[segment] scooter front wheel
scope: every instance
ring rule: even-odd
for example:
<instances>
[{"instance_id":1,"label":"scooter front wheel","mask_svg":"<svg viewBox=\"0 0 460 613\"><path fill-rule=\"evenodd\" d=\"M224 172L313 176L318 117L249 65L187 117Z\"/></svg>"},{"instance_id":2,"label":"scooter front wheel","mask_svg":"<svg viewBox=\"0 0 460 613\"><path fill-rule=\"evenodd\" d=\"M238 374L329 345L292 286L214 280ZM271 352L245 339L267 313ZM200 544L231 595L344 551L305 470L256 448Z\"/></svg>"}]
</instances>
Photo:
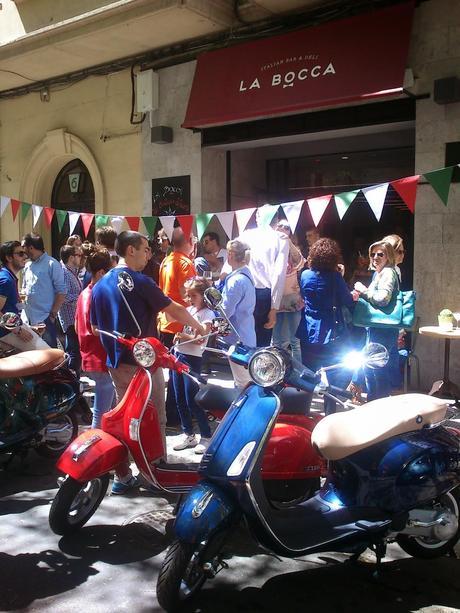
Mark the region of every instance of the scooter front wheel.
<instances>
[{"instance_id":1,"label":"scooter front wheel","mask_svg":"<svg viewBox=\"0 0 460 613\"><path fill-rule=\"evenodd\" d=\"M173 541L168 550L157 581L157 596L160 606L166 611L170 613L177 611L199 591L208 577L213 576L215 572L208 573L205 569L205 563L211 570L213 566L212 561L222 547L225 535L216 535L202 548L196 544L192 544L177 540Z\"/></svg>"},{"instance_id":2,"label":"scooter front wheel","mask_svg":"<svg viewBox=\"0 0 460 613\"><path fill-rule=\"evenodd\" d=\"M85 482L79 482L69 476L63 481L52 503L49 515L49 523L50 527L55 534L62 535L70 534L77 531L88 521L98 508L107 491L109 483L109 475L107 474Z\"/></svg>"}]
</instances>

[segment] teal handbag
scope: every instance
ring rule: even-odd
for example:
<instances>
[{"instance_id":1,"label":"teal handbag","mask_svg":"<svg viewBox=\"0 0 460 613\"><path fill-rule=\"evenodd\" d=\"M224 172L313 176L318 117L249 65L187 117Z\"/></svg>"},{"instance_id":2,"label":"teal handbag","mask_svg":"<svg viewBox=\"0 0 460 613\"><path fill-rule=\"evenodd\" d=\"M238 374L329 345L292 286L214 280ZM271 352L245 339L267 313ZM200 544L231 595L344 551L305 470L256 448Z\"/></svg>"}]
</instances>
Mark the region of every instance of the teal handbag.
<instances>
[{"instance_id":1,"label":"teal handbag","mask_svg":"<svg viewBox=\"0 0 460 613\"><path fill-rule=\"evenodd\" d=\"M390 329L412 328L415 322L415 303L416 295L415 291L399 291L386 307L377 307L362 298L357 301L353 314L353 325L360 327L385 328Z\"/></svg>"}]
</instances>

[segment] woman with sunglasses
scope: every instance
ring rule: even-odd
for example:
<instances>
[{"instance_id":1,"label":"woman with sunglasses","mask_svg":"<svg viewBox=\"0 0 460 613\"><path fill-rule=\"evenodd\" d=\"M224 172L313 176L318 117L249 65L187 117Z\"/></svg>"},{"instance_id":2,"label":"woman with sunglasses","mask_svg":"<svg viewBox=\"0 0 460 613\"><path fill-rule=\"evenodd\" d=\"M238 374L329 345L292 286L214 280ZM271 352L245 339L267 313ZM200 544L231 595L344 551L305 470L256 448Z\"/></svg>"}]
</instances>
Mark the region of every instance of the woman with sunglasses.
<instances>
[{"instance_id":1,"label":"woman with sunglasses","mask_svg":"<svg viewBox=\"0 0 460 613\"><path fill-rule=\"evenodd\" d=\"M369 248L370 268L375 271L371 282L367 289L360 281L354 284L353 296L356 300L360 297L368 301L375 307L384 307L388 305L399 290L399 281L395 266L395 252L390 242L383 240L372 244ZM365 369L365 375L368 401L389 396L392 389L391 380L391 367L390 363L382 369ZM380 343L386 347L390 355L397 351L398 329L385 329L368 327L367 331L366 342Z\"/></svg>"}]
</instances>

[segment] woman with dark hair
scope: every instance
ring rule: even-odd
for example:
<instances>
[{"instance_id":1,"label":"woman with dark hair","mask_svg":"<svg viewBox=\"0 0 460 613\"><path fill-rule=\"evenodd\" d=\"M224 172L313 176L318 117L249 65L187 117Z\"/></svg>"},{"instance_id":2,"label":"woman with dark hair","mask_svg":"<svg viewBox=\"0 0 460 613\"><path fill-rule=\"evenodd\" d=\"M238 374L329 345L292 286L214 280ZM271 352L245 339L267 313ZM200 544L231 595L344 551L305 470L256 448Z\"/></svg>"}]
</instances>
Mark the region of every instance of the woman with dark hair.
<instances>
[{"instance_id":1,"label":"woman with dark hair","mask_svg":"<svg viewBox=\"0 0 460 613\"><path fill-rule=\"evenodd\" d=\"M352 295L337 267L341 261L341 253L338 244L331 239L323 238L316 241L311 247L307 260L308 270L303 271L300 281L301 294L305 304L297 334L300 339L302 359L303 364L314 371L339 361L343 353L348 349L348 337L343 315L343 307L352 308L354 304ZM352 376L342 371L333 371L328 375L331 384L345 387ZM325 399L325 414L335 413L336 403L329 399Z\"/></svg>"}]
</instances>

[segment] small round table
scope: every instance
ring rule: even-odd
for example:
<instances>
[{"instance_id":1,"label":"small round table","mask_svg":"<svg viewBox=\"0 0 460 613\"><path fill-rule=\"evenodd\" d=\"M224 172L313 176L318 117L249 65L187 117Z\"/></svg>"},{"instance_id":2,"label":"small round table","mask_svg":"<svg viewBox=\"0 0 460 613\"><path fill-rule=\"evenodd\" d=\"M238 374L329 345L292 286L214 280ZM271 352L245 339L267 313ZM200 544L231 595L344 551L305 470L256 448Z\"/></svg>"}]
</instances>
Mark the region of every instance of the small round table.
<instances>
[{"instance_id":1,"label":"small round table","mask_svg":"<svg viewBox=\"0 0 460 613\"><path fill-rule=\"evenodd\" d=\"M448 397L456 399L460 399L460 388L449 379L450 353L450 343L452 339L460 339L460 330L456 329L449 331L441 329L439 326L426 326L419 328L419 334L440 339L444 339L445 343L444 352L444 367L442 380L435 381L428 395L434 395L444 397Z\"/></svg>"}]
</instances>

